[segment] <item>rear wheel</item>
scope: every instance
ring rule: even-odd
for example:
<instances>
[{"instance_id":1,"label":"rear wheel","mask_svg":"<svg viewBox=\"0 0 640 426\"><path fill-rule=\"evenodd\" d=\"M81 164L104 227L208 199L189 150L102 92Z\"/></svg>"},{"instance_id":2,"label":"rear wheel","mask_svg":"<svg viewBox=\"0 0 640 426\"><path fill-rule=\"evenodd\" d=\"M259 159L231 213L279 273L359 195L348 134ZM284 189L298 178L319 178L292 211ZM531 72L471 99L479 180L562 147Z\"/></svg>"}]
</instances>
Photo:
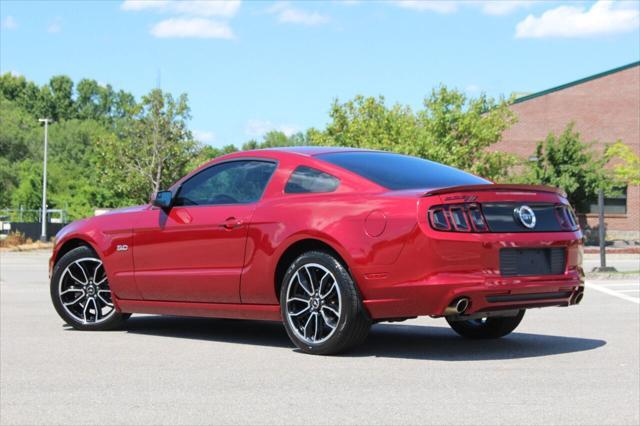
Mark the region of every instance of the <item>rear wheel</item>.
<instances>
[{"instance_id":1,"label":"rear wheel","mask_svg":"<svg viewBox=\"0 0 640 426\"><path fill-rule=\"evenodd\" d=\"M56 264L53 270L50 286L50 291L53 304L57 312L65 322L76 329L87 330L105 330L119 327L130 315L117 312L114 305L105 269L101 260L89 247L83 246L72 250L65 254Z\"/></svg>"},{"instance_id":2,"label":"rear wheel","mask_svg":"<svg viewBox=\"0 0 640 426\"><path fill-rule=\"evenodd\" d=\"M520 323L526 310L520 310L517 316L509 317L489 317L478 319L458 321L446 319L451 328L460 335L467 338L478 339L493 339L502 337L507 335L514 331Z\"/></svg>"},{"instance_id":3,"label":"rear wheel","mask_svg":"<svg viewBox=\"0 0 640 426\"><path fill-rule=\"evenodd\" d=\"M290 266L284 276L280 294L281 311L287 333L296 346L307 353L328 355L342 352L364 341L368 333L371 322L363 306L355 284L345 267L333 255L320 251L310 251L297 258Z\"/></svg>"}]
</instances>

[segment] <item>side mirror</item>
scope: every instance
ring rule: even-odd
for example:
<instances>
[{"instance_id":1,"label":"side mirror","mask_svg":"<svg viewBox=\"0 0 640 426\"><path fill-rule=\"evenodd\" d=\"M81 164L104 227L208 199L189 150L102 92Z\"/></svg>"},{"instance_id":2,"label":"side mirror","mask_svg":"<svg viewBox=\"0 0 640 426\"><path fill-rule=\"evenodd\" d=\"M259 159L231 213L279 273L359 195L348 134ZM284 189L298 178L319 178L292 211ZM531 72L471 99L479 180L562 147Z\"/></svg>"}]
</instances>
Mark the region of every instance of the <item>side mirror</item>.
<instances>
[{"instance_id":1,"label":"side mirror","mask_svg":"<svg viewBox=\"0 0 640 426\"><path fill-rule=\"evenodd\" d=\"M173 201L173 195L171 191L158 191L152 203L154 206L159 207L163 209L168 209L172 207Z\"/></svg>"}]
</instances>

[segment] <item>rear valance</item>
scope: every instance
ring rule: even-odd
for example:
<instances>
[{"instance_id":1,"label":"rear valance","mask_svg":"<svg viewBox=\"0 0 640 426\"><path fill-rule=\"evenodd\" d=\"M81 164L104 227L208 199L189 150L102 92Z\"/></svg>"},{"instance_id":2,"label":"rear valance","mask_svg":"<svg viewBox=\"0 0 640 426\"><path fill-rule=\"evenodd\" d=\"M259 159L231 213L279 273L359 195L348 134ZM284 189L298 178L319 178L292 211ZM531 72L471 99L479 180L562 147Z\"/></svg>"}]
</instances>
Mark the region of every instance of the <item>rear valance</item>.
<instances>
[{"instance_id":1,"label":"rear valance","mask_svg":"<svg viewBox=\"0 0 640 426\"><path fill-rule=\"evenodd\" d=\"M424 197L436 195L447 194L459 192L497 191L514 191L541 192L554 193L566 198L566 193L558 188L542 185L505 184L482 184L480 185L467 185L455 186L431 190L430 190L423 194Z\"/></svg>"}]
</instances>

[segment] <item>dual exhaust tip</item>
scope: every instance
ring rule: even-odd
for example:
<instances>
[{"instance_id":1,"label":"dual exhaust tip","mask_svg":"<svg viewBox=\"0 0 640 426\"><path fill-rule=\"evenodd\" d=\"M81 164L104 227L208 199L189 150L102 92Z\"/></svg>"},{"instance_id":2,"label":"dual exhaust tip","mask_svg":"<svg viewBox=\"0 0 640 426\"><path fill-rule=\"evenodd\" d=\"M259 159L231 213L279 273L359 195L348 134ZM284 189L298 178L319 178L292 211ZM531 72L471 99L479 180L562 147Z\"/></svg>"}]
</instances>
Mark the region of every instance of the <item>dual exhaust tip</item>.
<instances>
[{"instance_id":1,"label":"dual exhaust tip","mask_svg":"<svg viewBox=\"0 0 640 426\"><path fill-rule=\"evenodd\" d=\"M445 310L444 312L444 316L461 315L470 307L470 302L468 298L463 297L453 301ZM584 297L584 293L585 292L581 291L573 297L572 304L576 305L580 303Z\"/></svg>"},{"instance_id":2,"label":"dual exhaust tip","mask_svg":"<svg viewBox=\"0 0 640 426\"><path fill-rule=\"evenodd\" d=\"M461 315L469 308L470 302L468 298L464 297L453 301L445 310L444 313L445 316L457 315Z\"/></svg>"}]
</instances>

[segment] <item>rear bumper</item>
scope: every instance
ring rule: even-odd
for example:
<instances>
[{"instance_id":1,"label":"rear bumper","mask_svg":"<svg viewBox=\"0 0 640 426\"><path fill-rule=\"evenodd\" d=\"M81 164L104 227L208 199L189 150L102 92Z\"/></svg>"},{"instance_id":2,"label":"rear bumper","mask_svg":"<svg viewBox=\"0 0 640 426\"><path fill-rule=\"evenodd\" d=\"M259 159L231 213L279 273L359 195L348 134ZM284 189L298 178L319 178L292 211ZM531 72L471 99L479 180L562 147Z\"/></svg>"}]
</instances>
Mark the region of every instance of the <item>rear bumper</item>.
<instances>
[{"instance_id":1,"label":"rear bumper","mask_svg":"<svg viewBox=\"0 0 640 426\"><path fill-rule=\"evenodd\" d=\"M584 292L584 281L581 269L557 276L518 277L512 278L491 278L479 279L477 275L453 274L441 275L424 282L410 283L397 287L394 293L403 296L385 299L365 300L364 303L373 319L398 318L428 315L433 316L443 316L446 308L454 301L460 298L468 298L470 304L464 314L472 314L483 312L553 306L568 306L575 303L577 295Z\"/></svg>"}]
</instances>

